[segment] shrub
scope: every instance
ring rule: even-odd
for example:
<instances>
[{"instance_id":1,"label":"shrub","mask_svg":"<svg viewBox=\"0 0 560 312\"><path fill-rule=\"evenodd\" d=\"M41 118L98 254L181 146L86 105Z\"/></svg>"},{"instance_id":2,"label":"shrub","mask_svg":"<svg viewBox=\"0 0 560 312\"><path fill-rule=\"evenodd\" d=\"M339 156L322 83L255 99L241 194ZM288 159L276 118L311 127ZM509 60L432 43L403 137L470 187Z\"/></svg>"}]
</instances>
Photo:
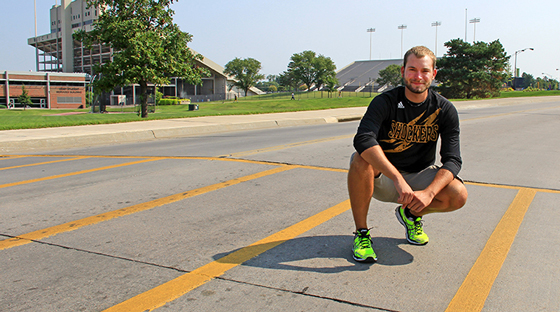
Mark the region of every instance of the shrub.
<instances>
[{"instance_id":1,"label":"shrub","mask_svg":"<svg viewBox=\"0 0 560 312\"><path fill-rule=\"evenodd\" d=\"M165 98L166 99L162 99L159 101L159 105L176 105L180 104L180 100L179 99L175 99Z\"/></svg>"}]
</instances>

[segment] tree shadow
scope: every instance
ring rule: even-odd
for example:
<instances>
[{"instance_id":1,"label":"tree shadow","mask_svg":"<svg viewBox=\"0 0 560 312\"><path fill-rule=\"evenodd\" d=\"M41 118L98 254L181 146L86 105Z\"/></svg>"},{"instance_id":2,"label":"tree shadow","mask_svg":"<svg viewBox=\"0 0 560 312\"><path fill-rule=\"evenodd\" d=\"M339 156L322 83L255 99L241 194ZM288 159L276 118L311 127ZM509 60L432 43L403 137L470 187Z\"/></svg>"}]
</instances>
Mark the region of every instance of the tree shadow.
<instances>
[{"instance_id":1,"label":"tree shadow","mask_svg":"<svg viewBox=\"0 0 560 312\"><path fill-rule=\"evenodd\" d=\"M346 271L367 271L373 263L359 263L353 260L351 249L354 236L346 235L332 235L330 236L316 236L300 237L285 241L277 241L254 245L224 253L217 254L213 257L217 262L227 264L238 264L263 268L324 273L338 273ZM373 237L373 247L378 257L377 265L384 265L388 266L405 265L412 263L415 257L398 246L408 244L406 240L386 237Z\"/></svg>"}]
</instances>

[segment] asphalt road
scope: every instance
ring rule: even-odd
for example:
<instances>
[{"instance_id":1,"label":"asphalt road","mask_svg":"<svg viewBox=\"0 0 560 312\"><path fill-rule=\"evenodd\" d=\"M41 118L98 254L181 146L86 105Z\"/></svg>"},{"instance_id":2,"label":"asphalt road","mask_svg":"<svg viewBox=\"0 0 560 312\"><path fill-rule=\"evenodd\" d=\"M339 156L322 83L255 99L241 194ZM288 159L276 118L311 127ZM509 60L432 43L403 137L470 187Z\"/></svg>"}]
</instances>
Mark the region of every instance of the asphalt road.
<instances>
[{"instance_id":1,"label":"asphalt road","mask_svg":"<svg viewBox=\"0 0 560 312\"><path fill-rule=\"evenodd\" d=\"M425 216L425 230L431 240L427 246L407 245L403 229L394 216L395 205L373 202L369 216L378 264L356 264L351 257L353 223L347 199L346 172L357 122L236 132L109 146L50 151L35 155L12 155L0 158L0 293L0 311L143 311L157 308L164 311L560 311L559 229L554 221L560 218L557 202L560 198L560 168L556 163L560 152L560 102L547 102L460 110L464 167L460 174L466 180L469 197L467 205L457 212Z\"/></svg>"}]
</instances>

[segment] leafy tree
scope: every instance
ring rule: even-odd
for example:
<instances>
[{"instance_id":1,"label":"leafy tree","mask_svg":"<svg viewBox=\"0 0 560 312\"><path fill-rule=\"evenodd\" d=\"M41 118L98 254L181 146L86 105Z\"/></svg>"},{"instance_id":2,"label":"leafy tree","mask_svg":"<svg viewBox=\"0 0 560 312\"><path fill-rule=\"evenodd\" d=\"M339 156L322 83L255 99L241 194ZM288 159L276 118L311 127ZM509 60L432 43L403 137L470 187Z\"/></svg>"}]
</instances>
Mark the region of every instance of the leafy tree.
<instances>
[{"instance_id":1,"label":"leafy tree","mask_svg":"<svg viewBox=\"0 0 560 312\"><path fill-rule=\"evenodd\" d=\"M338 79L335 78L337 77L328 77L325 83L325 88L329 95L329 99L331 97L331 93L336 91L336 86L338 83Z\"/></svg>"},{"instance_id":2,"label":"leafy tree","mask_svg":"<svg viewBox=\"0 0 560 312\"><path fill-rule=\"evenodd\" d=\"M441 82L439 89L443 95L449 98L473 98L475 97L484 98L497 95L503 82L507 80L509 76L507 69L509 57L506 53L501 43L497 40L489 43L481 42L475 42L473 45L460 39L454 39L445 43L448 48L448 52L437 63L438 70L436 79Z\"/></svg>"},{"instance_id":3,"label":"leafy tree","mask_svg":"<svg viewBox=\"0 0 560 312\"><path fill-rule=\"evenodd\" d=\"M523 82L521 85L522 88L525 89L529 87L537 86L536 85L536 81L533 75L523 72L525 73L522 74Z\"/></svg>"},{"instance_id":4,"label":"leafy tree","mask_svg":"<svg viewBox=\"0 0 560 312\"><path fill-rule=\"evenodd\" d=\"M270 92L274 92L278 91L279 86L278 79L278 75L267 75L266 77L267 81L260 81L256 83L256 87L260 89L261 90L267 90Z\"/></svg>"},{"instance_id":5,"label":"leafy tree","mask_svg":"<svg viewBox=\"0 0 560 312\"><path fill-rule=\"evenodd\" d=\"M378 84L382 86L387 84L394 87L401 85L402 83L401 66L396 64L391 64L384 69L379 71L379 77L376 81Z\"/></svg>"},{"instance_id":6,"label":"leafy tree","mask_svg":"<svg viewBox=\"0 0 560 312\"><path fill-rule=\"evenodd\" d=\"M289 90L297 90L299 85L301 81L297 78L294 76L293 72L289 71L284 71L283 73L278 76L278 81L281 86L283 86Z\"/></svg>"},{"instance_id":7,"label":"leafy tree","mask_svg":"<svg viewBox=\"0 0 560 312\"><path fill-rule=\"evenodd\" d=\"M203 75L207 74L206 70L195 65L195 61L204 58L199 54L195 54L187 47L187 43L192 42L192 35L182 31L173 21L174 12L169 6L178 0L88 0L88 6L101 7L106 8L100 16L92 31L88 32L81 30L74 34L74 38L83 42L86 47L90 48L96 44L104 44L112 47L114 51L112 60L102 65L98 65L94 67L95 72L100 73L100 79L93 84L103 91L109 91L118 86L133 84L140 84L141 106L141 117L148 117L147 105L148 99L148 83L163 85L169 83L169 77L179 77L192 84L201 84Z\"/></svg>"},{"instance_id":8,"label":"leafy tree","mask_svg":"<svg viewBox=\"0 0 560 312\"><path fill-rule=\"evenodd\" d=\"M27 88L26 90L25 85L22 85L22 93L18 98L18 102L23 105L24 109L25 110L27 106L31 105L32 103L31 98L28 93Z\"/></svg>"},{"instance_id":9,"label":"leafy tree","mask_svg":"<svg viewBox=\"0 0 560 312\"><path fill-rule=\"evenodd\" d=\"M314 83L318 89L331 77L336 77L336 72L335 74L336 67L331 58L320 55L317 56L315 52L307 50L300 53L292 54L291 61L288 66L288 72L290 72L293 78L302 82L310 88Z\"/></svg>"},{"instance_id":10,"label":"leafy tree","mask_svg":"<svg viewBox=\"0 0 560 312\"><path fill-rule=\"evenodd\" d=\"M261 69L261 63L257 60L252 58L242 59L236 58L226 64L224 72L228 75L234 76L236 80L233 84L245 92L245 96L247 96L248 91L251 87L255 86L258 81L264 79L264 75L258 73Z\"/></svg>"}]
</instances>

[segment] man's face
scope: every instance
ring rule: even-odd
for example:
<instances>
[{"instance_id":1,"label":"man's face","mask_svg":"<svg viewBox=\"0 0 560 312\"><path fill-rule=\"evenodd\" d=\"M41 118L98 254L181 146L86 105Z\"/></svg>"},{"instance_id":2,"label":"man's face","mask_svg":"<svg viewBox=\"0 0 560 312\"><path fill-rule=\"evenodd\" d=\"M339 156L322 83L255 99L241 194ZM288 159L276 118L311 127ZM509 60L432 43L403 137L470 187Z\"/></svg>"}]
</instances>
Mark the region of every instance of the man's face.
<instances>
[{"instance_id":1,"label":"man's face","mask_svg":"<svg viewBox=\"0 0 560 312\"><path fill-rule=\"evenodd\" d=\"M406 88L413 93L418 94L423 93L427 91L436 75L437 71L433 67L433 63L432 59L428 56L426 56L419 58L412 54L408 58L406 66L401 68L401 73L403 77Z\"/></svg>"}]
</instances>

